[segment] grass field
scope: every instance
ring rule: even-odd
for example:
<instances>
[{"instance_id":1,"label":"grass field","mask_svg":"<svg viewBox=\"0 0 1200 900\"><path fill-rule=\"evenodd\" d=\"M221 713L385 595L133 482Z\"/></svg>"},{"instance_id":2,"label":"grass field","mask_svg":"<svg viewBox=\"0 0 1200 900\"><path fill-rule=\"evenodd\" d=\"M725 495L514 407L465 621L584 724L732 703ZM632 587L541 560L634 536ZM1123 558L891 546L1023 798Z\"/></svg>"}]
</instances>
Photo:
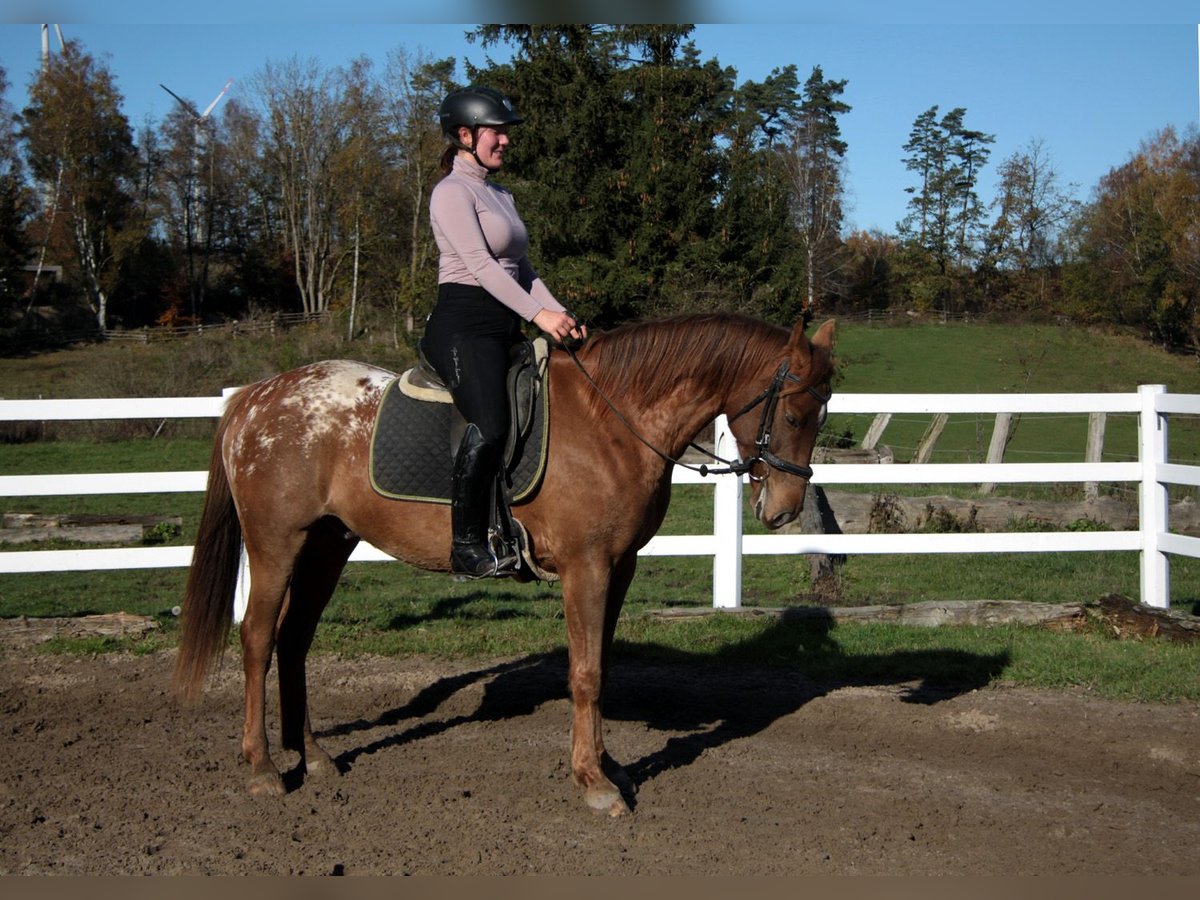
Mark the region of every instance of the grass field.
<instances>
[{"instance_id":1,"label":"grass field","mask_svg":"<svg viewBox=\"0 0 1200 900\"><path fill-rule=\"evenodd\" d=\"M819 674L873 673L932 643L1003 657L1002 678L1029 684L1086 685L1108 695L1158 699L1200 699L1195 673L1200 653L1194 648L1112 641L1103 634L1055 635L1030 629L921 629L850 625L815 631L812 626L719 615L688 623L659 621L650 611L676 605L705 606L711 601L711 562L700 559L648 558L641 561L619 635L623 655L691 653L714 659L803 666ZM1193 360L1170 356L1131 339L1037 326L929 325L885 328L849 323L838 333L839 392L913 392L1128 391L1140 383L1162 383L1176 393L1200 392L1200 371ZM340 653L420 653L456 657L518 653L560 648L565 644L558 591L548 585L463 585L398 564L350 565L322 622L317 647ZM1111 591L1137 596L1138 556L1129 553L881 557L850 557L840 571L846 605L941 599L1011 599L1062 602L1094 599ZM134 395L139 384L155 385L146 395L204 394L263 375L261 368L356 352L309 334L306 346L268 347L256 353L240 346L177 346L169 358L160 348L83 348L26 360L0 359L6 396ZM174 640L172 608L180 601L184 570L0 576L0 616L61 616L121 610L157 616L163 625L160 635L136 646L148 649ZM153 427L136 436L79 430L62 440L0 444L0 474L205 469L209 460L211 424L192 422L192 430ZM201 500L196 494L10 498L4 511L171 514L183 516L184 529L172 543L191 544ZM810 602L806 560L782 557L747 557L744 563L744 595L747 606L777 607ZM1009 460L1082 459L1087 416L1024 417L1009 449ZM663 534L705 531L711 524L711 492L705 487L678 487ZM992 423L964 417L947 428L934 461L977 459L985 453ZM1189 609L1200 600L1200 564L1177 557L1172 564L1172 604ZM1192 421L1171 420L1171 459L1193 463L1200 452L1200 431ZM902 458L928 425L928 417L894 418L883 438ZM1131 456L1137 422L1111 416L1106 459ZM870 419L834 416L826 430L861 437ZM89 652L127 644L98 641L53 648ZM177 388L181 377L195 385L190 391ZM746 531L762 530L747 517ZM222 369L220 349L231 365Z\"/></svg>"}]
</instances>

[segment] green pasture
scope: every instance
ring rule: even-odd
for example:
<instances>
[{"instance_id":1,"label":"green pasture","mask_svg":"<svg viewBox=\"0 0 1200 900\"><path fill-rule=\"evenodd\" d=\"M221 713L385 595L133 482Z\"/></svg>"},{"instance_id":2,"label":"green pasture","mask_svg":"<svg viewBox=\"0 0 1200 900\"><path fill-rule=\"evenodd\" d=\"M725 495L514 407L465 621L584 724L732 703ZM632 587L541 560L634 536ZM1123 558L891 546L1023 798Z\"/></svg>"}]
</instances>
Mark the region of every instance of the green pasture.
<instances>
[{"instance_id":1,"label":"green pasture","mask_svg":"<svg viewBox=\"0 0 1200 900\"><path fill-rule=\"evenodd\" d=\"M876 625L825 627L785 619L721 614L680 622L652 614L667 607L711 605L711 561L702 558L642 558L618 634L618 655L678 660L709 668L724 663L799 667L813 676L848 681L962 681L986 673L985 681L1079 687L1108 695L1149 700L1200 699L1200 649L1154 642L1116 641L1099 631L1069 635L1019 628L910 628ZM1127 338L1032 326L936 325L885 328L849 322L839 331L839 392L1128 391L1140 383L1164 383L1172 393L1200 392L1200 374L1193 360L1174 357ZM349 565L318 632L317 649L344 654L416 654L460 658L561 651L565 646L560 593L555 585L463 584L395 562ZM973 599L1073 602L1116 592L1137 596L1139 559L1133 552L949 556L863 556L848 558L840 568L843 605ZM136 642L90 641L51 645L49 649L74 652L156 649L173 643L185 570L0 575L0 616L68 616L121 610L158 617L162 627L156 637ZM117 440L84 434L53 440L0 443L0 475L206 469L211 447L205 423L192 423L192 434L154 428ZM198 493L6 499L5 512L181 515L183 532L168 543L191 544L202 498ZM815 602L804 558L751 556L744 559L744 601L750 608L776 609ZM1027 416L1020 422L1007 459L1082 459L1087 416ZM698 533L711 529L711 490L704 486L677 487L663 533ZM991 421L952 421L939 444L935 462L982 458L990 438ZM1200 607L1200 561L1172 558L1172 605L1185 612ZM1171 418L1171 459L1194 462L1200 441L1194 421ZM915 415L910 422L894 418L883 438L903 460L901 448L915 445L929 421ZM1132 454L1137 423L1110 416L1106 459ZM860 441L870 417L832 417L827 433L849 432ZM1047 496L1071 495L1076 488L1039 487ZM88 367L90 350L78 350L74 365ZM928 485L917 491L950 492L946 486ZM746 531L762 532L746 512ZM5 545L0 552L46 545ZM221 372L207 372L207 380L220 384ZM60 375L71 368L61 361L52 369ZM0 360L0 371L23 361Z\"/></svg>"},{"instance_id":2,"label":"green pasture","mask_svg":"<svg viewBox=\"0 0 1200 900\"><path fill-rule=\"evenodd\" d=\"M1133 338L1078 329L1036 325L960 324L887 327L850 323L839 329L836 351L839 371L834 390L850 393L1054 393L1133 392L1141 384L1164 384L1171 393L1200 393L1200 369L1193 358L1169 354ZM1087 414L1025 414L1018 419L1004 459L1014 462L1082 462L1087 436ZM951 415L931 462L980 462L985 459L994 424L994 415ZM893 449L897 461L909 461L932 416L894 415L880 441ZM1124 461L1136 458L1137 420L1134 414L1111 414L1107 420L1103 461ZM1200 420L1174 415L1170 421L1170 460L1190 464L1200 459ZM857 445L871 423L871 415L833 415L825 427L830 436L849 432Z\"/></svg>"}]
</instances>

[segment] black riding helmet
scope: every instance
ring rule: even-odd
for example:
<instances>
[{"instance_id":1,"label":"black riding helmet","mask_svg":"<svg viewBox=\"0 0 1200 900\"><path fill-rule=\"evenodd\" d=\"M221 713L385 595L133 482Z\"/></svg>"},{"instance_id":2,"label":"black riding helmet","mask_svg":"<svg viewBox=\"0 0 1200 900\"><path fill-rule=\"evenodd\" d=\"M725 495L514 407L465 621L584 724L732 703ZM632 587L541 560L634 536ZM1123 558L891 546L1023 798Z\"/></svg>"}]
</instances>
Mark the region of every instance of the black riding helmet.
<instances>
[{"instance_id":1,"label":"black riding helmet","mask_svg":"<svg viewBox=\"0 0 1200 900\"><path fill-rule=\"evenodd\" d=\"M475 142L476 129L480 126L499 126L519 124L525 120L515 110L509 98L494 89L480 86L471 86L451 92L443 101L438 112L442 132L454 146L471 151L474 156L474 149L463 144L458 137L458 127L470 127Z\"/></svg>"}]
</instances>

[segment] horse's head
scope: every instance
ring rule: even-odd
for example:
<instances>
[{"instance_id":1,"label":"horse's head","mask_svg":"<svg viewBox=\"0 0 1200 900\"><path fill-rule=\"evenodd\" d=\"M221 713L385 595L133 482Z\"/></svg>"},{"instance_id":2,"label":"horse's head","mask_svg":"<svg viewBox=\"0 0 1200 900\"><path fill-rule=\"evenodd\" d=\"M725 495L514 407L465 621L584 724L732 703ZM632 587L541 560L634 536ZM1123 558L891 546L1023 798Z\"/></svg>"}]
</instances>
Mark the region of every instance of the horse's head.
<instances>
[{"instance_id":1,"label":"horse's head","mask_svg":"<svg viewBox=\"0 0 1200 900\"><path fill-rule=\"evenodd\" d=\"M816 331L811 340L804 333L803 322L797 323L791 333L785 353L762 400L762 409L758 417L751 412L743 417L735 431L743 458L756 460L750 472L752 502L757 518L770 529L777 529L795 520L802 510L811 473L810 464L818 433L825 419L825 407L830 395L834 369L832 352L835 322L829 319ZM756 421L758 425L754 434L749 432Z\"/></svg>"}]
</instances>

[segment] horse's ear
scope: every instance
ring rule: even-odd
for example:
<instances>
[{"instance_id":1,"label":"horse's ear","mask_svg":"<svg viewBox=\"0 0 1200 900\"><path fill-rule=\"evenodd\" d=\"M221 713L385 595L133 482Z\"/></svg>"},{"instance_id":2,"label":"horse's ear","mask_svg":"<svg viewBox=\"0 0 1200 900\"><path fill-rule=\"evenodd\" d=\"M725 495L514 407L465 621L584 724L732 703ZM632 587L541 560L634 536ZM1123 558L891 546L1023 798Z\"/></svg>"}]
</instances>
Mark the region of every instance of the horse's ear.
<instances>
[{"instance_id":1,"label":"horse's ear","mask_svg":"<svg viewBox=\"0 0 1200 900\"><path fill-rule=\"evenodd\" d=\"M812 346L819 346L831 351L833 346L836 320L831 319L824 322L817 330L811 340ZM805 319L801 319L794 325L789 339L788 348L789 354L798 350L807 357L808 343L804 336Z\"/></svg>"},{"instance_id":2,"label":"horse's ear","mask_svg":"<svg viewBox=\"0 0 1200 900\"><path fill-rule=\"evenodd\" d=\"M829 319L823 323L817 330L811 340L812 345L823 347L828 350L832 350L834 343L836 324L836 319Z\"/></svg>"}]
</instances>

